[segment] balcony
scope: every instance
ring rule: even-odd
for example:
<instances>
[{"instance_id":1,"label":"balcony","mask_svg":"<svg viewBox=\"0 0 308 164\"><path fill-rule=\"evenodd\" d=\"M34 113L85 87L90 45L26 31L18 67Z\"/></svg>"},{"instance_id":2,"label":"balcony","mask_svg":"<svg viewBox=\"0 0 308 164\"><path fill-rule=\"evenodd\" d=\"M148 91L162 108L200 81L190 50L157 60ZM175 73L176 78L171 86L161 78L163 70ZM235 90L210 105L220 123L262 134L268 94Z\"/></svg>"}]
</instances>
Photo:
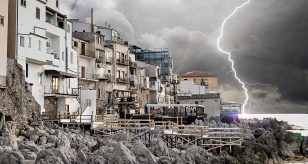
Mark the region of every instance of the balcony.
<instances>
[{"instance_id":1,"label":"balcony","mask_svg":"<svg viewBox=\"0 0 308 164\"><path fill-rule=\"evenodd\" d=\"M133 103L137 100L136 99L135 97L117 97L119 98L115 98L115 100L114 104L135 104Z\"/></svg>"},{"instance_id":2,"label":"balcony","mask_svg":"<svg viewBox=\"0 0 308 164\"><path fill-rule=\"evenodd\" d=\"M79 88L71 88L63 87L55 88L47 86L46 87L45 85L44 90L45 97L57 97L74 96L74 97L78 96L80 91Z\"/></svg>"},{"instance_id":3,"label":"balcony","mask_svg":"<svg viewBox=\"0 0 308 164\"><path fill-rule=\"evenodd\" d=\"M97 79L102 80L110 80L111 78L111 74L97 74Z\"/></svg>"},{"instance_id":4,"label":"balcony","mask_svg":"<svg viewBox=\"0 0 308 164\"><path fill-rule=\"evenodd\" d=\"M121 83L128 84L130 83L128 78L117 78L116 81L117 83Z\"/></svg>"},{"instance_id":5,"label":"balcony","mask_svg":"<svg viewBox=\"0 0 308 164\"><path fill-rule=\"evenodd\" d=\"M82 57L96 58L95 53L94 51L86 50L81 50L80 55Z\"/></svg>"},{"instance_id":6,"label":"balcony","mask_svg":"<svg viewBox=\"0 0 308 164\"><path fill-rule=\"evenodd\" d=\"M80 78L83 79L96 80L97 79L97 75L93 73L83 73L85 74L81 74Z\"/></svg>"},{"instance_id":7,"label":"balcony","mask_svg":"<svg viewBox=\"0 0 308 164\"><path fill-rule=\"evenodd\" d=\"M137 63L130 61L129 64L130 67L133 68L137 68Z\"/></svg>"},{"instance_id":8,"label":"balcony","mask_svg":"<svg viewBox=\"0 0 308 164\"><path fill-rule=\"evenodd\" d=\"M105 57L103 56L105 55L100 55L100 56L96 58L96 62L99 63L105 63L106 61Z\"/></svg>"},{"instance_id":9,"label":"balcony","mask_svg":"<svg viewBox=\"0 0 308 164\"><path fill-rule=\"evenodd\" d=\"M122 65L129 66L129 60L119 59L117 59L116 62L117 64Z\"/></svg>"}]
</instances>

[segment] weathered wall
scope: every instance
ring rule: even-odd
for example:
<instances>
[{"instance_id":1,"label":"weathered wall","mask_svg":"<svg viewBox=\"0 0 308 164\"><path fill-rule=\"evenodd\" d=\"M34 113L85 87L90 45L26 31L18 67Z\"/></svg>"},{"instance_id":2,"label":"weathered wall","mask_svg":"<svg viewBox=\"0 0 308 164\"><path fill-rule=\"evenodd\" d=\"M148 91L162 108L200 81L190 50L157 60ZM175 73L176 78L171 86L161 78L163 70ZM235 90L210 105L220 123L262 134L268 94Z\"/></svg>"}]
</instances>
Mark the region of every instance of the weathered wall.
<instances>
[{"instance_id":1,"label":"weathered wall","mask_svg":"<svg viewBox=\"0 0 308 164\"><path fill-rule=\"evenodd\" d=\"M40 112L40 107L39 105L32 96L31 92L25 89L25 80L23 71L20 65L17 65L16 60L12 59L8 59L8 61L7 66L8 64L7 73L7 80L6 78L8 88L0 90L0 111L8 115L12 116L15 121L21 125L21 123L26 123L32 119L32 117L33 113L36 119Z\"/></svg>"}]
</instances>

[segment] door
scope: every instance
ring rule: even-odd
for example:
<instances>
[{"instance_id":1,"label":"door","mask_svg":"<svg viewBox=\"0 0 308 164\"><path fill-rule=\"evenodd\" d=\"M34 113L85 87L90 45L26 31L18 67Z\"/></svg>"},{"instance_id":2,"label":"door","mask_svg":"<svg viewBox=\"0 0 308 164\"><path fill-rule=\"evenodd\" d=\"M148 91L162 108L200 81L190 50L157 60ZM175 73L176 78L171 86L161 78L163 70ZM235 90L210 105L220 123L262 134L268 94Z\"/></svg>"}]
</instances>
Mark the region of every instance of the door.
<instances>
[{"instance_id":1,"label":"door","mask_svg":"<svg viewBox=\"0 0 308 164\"><path fill-rule=\"evenodd\" d=\"M58 93L59 85L59 78L54 76L53 75L51 82L51 86L50 86L52 94L53 93Z\"/></svg>"}]
</instances>

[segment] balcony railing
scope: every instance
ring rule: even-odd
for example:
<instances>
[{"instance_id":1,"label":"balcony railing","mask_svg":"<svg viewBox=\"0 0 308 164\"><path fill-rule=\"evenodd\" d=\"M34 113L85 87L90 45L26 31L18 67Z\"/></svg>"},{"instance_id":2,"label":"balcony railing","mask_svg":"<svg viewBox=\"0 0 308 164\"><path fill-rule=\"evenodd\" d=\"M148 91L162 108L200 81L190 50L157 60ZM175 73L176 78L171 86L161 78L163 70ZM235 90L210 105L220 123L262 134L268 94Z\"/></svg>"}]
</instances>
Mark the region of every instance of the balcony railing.
<instances>
[{"instance_id":1,"label":"balcony railing","mask_svg":"<svg viewBox=\"0 0 308 164\"><path fill-rule=\"evenodd\" d=\"M122 83L129 84L129 79L127 78L117 78L116 82L117 80L117 83Z\"/></svg>"},{"instance_id":2,"label":"balcony railing","mask_svg":"<svg viewBox=\"0 0 308 164\"><path fill-rule=\"evenodd\" d=\"M77 96L79 95L79 88L72 88L62 87L56 88L45 86L44 89L44 94L51 94L62 95Z\"/></svg>"},{"instance_id":3,"label":"balcony railing","mask_svg":"<svg viewBox=\"0 0 308 164\"><path fill-rule=\"evenodd\" d=\"M137 63L130 61L129 64L130 67L135 68L137 67Z\"/></svg>"},{"instance_id":4,"label":"balcony railing","mask_svg":"<svg viewBox=\"0 0 308 164\"><path fill-rule=\"evenodd\" d=\"M83 56L94 58L96 58L95 53L94 51L86 50L82 50L81 52L80 50L80 55Z\"/></svg>"},{"instance_id":5,"label":"balcony railing","mask_svg":"<svg viewBox=\"0 0 308 164\"><path fill-rule=\"evenodd\" d=\"M128 67L129 63L129 60L119 59L117 59L116 63L122 65L127 65Z\"/></svg>"},{"instance_id":6,"label":"balcony railing","mask_svg":"<svg viewBox=\"0 0 308 164\"><path fill-rule=\"evenodd\" d=\"M115 98L115 99L114 103L117 104L131 104L135 102L136 100L136 98L134 97L119 97Z\"/></svg>"},{"instance_id":7,"label":"balcony railing","mask_svg":"<svg viewBox=\"0 0 308 164\"><path fill-rule=\"evenodd\" d=\"M109 74L97 74L97 79L102 80L110 80L111 79L111 75Z\"/></svg>"},{"instance_id":8,"label":"balcony railing","mask_svg":"<svg viewBox=\"0 0 308 164\"><path fill-rule=\"evenodd\" d=\"M96 79L97 78L97 74L91 73L84 73L86 74L82 74L80 77L80 78L85 79Z\"/></svg>"}]
</instances>

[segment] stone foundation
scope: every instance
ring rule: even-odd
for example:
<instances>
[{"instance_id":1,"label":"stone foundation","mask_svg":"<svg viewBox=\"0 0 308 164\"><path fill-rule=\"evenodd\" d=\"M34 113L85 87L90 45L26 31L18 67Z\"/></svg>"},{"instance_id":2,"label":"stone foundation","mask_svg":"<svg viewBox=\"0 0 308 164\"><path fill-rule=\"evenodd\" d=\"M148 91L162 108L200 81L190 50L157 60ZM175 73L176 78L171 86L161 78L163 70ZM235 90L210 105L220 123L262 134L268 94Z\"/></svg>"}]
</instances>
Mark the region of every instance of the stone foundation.
<instances>
[{"instance_id":1,"label":"stone foundation","mask_svg":"<svg viewBox=\"0 0 308 164\"><path fill-rule=\"evenodd\" d=\"M23 123L27 123L33 121L33 118L38 118L40 111L40 107L33 97L31 92L25 89L25 79L23 70L21 66L17 64L16 60L12 59L8 59L7 67L7 76L6 80L7 88L3 89L0 89L0 112L1 112L12 117L17 124L17 128L21 126Z\"/></svg>"}]
</instances>

